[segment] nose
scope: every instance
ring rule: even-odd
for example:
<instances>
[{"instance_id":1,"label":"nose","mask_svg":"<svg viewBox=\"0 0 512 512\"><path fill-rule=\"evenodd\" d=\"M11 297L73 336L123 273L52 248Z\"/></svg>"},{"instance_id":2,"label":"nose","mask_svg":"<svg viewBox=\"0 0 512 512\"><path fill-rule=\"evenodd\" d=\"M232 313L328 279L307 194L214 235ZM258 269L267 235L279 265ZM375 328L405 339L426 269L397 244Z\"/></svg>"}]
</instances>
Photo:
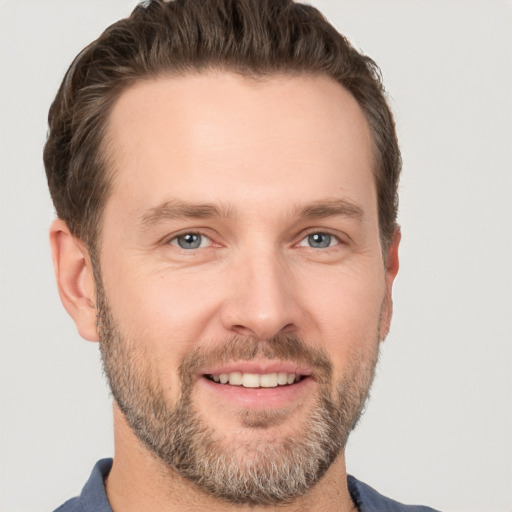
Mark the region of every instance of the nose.
<instances>
[{"instance_id":1,"label":"nose","mask_svg":"<svg viewBox=\"0 0 512 512\"><path fill-rule=\"evenodd\" d=\"M279 255L272 251L240 257L240 261L232 270L228 280L229 284L220 314L222 324L224 328L236 334L254 337L262 340L269 339L281 332L294 332L298 330L301 313L293 271Z\"/></svg>"}]
</instances>

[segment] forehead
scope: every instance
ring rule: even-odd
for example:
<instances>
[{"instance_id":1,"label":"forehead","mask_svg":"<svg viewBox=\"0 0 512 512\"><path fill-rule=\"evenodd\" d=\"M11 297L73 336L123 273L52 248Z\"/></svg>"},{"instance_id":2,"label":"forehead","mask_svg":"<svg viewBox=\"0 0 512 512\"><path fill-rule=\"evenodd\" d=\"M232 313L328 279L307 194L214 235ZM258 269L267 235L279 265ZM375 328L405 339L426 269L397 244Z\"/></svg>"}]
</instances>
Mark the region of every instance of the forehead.
<instances>
[{"instance_id":1,"label":"forehead","mask_svg":"<svg viewBox=\"0 0 512 512\"><path fill-rule=\"evenodd\" d=\"M340 196L353 201L364 196L375 199L371 135L362 111L354 98L341 86L328 77L308 75L267 77L262 79L251 79L231 72L212 72L142 81L122 93L112 111L107 132L110 157L114 170L113 191L107 205L122 206L129 214L131 209L153 207L172 197L184 198L190 201L221 202L240 207L258 203L258 198L267 205L289 202L295 204L329 196Z\"/></svg>"}]
</instances>

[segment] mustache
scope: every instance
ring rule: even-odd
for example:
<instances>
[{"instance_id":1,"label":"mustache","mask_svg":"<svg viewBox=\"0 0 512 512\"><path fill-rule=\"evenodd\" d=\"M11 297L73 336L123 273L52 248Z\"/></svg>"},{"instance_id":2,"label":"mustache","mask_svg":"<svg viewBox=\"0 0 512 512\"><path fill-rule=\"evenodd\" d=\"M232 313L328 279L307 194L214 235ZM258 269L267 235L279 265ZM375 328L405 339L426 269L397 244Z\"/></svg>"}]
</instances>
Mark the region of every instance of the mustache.
<instances>
[{"instance_id":1,"label":"mustache","mask_svg":"<svg viewBox=\"0 0 512 512\"><path fill-rule=\"evenodd\" d=\"M333 364L325 352L321 348L309 346L301 337L291 333L280 333L271 338L264 340L253 337L235 335L211 347L197 347L184 357L179 367L179 372L182 382L190 381L198 369L207 365L223 365L231 362L242 361L250 361L259 356L271 360L282 360L304 365L311 369L317 380L326 381L331 379L333 371Z\"/></svg>"}]
</instances>

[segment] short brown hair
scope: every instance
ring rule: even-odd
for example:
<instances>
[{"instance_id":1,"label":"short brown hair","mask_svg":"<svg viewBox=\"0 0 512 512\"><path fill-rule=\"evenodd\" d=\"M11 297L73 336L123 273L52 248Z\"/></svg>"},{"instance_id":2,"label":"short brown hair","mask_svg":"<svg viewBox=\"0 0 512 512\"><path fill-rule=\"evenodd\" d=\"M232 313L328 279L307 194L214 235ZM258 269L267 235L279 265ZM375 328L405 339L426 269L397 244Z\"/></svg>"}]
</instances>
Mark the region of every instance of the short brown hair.
<instances>
[{"instance_id":1,"label":"short brown hair","mask_svg":"<svg viewBox=\"0 0 512 512\"><path fill-rule=\"evenodd\" d=\"M136 81L168 74L178 75L215 68L253 76L306 73L328 75L351 93L359 104L367 120L373 137L380 234L383 250L387 247L395 231L398 203L397 192L401 161L393 117L386 101L379 68L370 58L358 52L314 7L288 0L152 0L138 4L129 18L121 20L107 28L99 38L88 46L77 56L67 72L49 112L49 133L44 152L44 162L51 195L59 218L65 220L73 234L94 249L100 234L101 216L109 194L111 179L104 145L106 127L114 102L125 89Z\"/></svg>"}]
</instances>

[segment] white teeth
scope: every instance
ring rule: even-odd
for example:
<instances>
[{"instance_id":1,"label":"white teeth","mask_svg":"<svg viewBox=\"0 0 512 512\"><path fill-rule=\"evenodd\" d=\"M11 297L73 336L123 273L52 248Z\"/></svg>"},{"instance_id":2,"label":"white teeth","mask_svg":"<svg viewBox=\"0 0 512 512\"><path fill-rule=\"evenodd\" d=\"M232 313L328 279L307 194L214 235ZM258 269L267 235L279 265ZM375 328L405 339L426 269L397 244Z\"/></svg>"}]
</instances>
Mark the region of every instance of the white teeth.
<instances>
[{"instance_id":1,"label":"white teeth","mask_svg":"<svg viewBox=\"0 0 512 512\"><path fill-rule=\"evenodd\" d=\"M242 386L248 388L256 388L260 386L260 378L258 374L243 373L242 384Z\"/></svg>"},{"instance_id":2,"label":"white teeth","mask_svg":"<svg viewBox=\"0 0 512 512\"><path fill-rule=\"evenodd\" d=\"M243 384L243 374L240 372L234 372L229 374L229 384L238 386Z\"/></svg>"},{"instance_id":3,"label":"white teeth","mask_svg":"<svg viewBox=\"0 0 512 512\"><path fill-rule=\"evenodd\" d=\"M266 374L260 375L259 379L261 388L262 387L276 387L278 383L278 380L277 373L273 373L271 374Z\"/></svg>"},{"instance_id":4,"label":"white teeth","mask_svg":"<svg viewBox=\"0 0 512 512\"><path fill-rule=\"evenodd\" d=\"M267 388L271 388L279 386L289 385L295 383L297 379L296 374L283 372L264 374L257 374L237 372L233 372L228 374L211 375L212 379L217 383L234 385L235 386L242 386L246 388L257 388L262 387Z\"/></svg>"},{"instance_id":5,"label":"white teeth","mask_svg":"<svg viewBox=\"0 0 512 512\"><path fill-rule=\"evenodd\" d=\"M287 384L288 374L283 372L279 372L277 375L277 381L279 385L285 385Z\"/></svg>"}]
</instances>

